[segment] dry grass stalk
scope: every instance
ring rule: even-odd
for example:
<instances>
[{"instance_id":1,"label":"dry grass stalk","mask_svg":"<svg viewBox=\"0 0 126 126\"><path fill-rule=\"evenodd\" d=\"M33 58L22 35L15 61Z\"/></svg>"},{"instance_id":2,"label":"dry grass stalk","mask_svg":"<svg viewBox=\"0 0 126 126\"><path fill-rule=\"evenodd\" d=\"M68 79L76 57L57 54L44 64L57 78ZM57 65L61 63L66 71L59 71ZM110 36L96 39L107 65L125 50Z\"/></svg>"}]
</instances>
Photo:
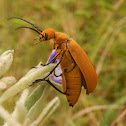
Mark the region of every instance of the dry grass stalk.
<instances>
[{"instance_id":1,"label":"dry grass stalk","mask_svg":"<svg viewBox=\"0 0 126 126\"><path fill-rule=\"evenodd\" d=\"M81 116L83 116L88 113L96 110L100 110L111 109L118 109L123 108L117 105L99 105L97 106L89 107L85 109L80 111L73 116L72 119L74 120Z\"/></svg>"}]
</instances>

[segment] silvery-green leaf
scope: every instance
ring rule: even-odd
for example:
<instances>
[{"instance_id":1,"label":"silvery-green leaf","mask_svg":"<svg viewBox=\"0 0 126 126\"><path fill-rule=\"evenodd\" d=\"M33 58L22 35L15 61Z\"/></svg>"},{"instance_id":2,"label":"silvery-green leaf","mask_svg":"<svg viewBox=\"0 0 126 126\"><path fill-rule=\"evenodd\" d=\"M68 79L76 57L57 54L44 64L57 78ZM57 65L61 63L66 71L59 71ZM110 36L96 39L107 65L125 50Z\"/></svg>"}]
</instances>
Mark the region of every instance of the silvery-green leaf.
<instances>
[{"instance_id":1,"label":"silvery-green leaf","mask_svg":"<svg viewBox=\"0 0 126 126\"><path fill-rule=\"evenodd\" d=\"M23 124L25 117L28 111L27 110L24 104L27 98L29 93L28 89L25 89L22 94L20 98L16 103L16 105L12 114L12 115L16 120L22 124Z\"/></svg>"},{"instance_id":2,"label":"silvery-green leaf","mask_svg":"<svg viewBox=\"0 0 126 126\"><path fill-rule=\"evenodd\" d=\"M27 110L24 104L28 96L29 92L28 88L27 90L26 88L21 95L21 96L16 103L16 105L15 105L13 113L11 114L14 119L16 119L16 121L17 121L21 124L25 123L24 122L25 117L27 113ZM9 126L8 122L7 122L2 126Z\"/></svg>"},{"instance_id":3,"label":"silvery-green leaf","mask_svg":"<svg viewBox=\"0 0 126 126\"><path fill-rule=\"evenodd\" d=\"M46 87L42 94L41 95L41 96L37 102L31 107L26 117L26 120L28 117L31 121L31 122L35 120L39 115L43 109L43 108L45 104L44 105L46 97L48 96L49 88L51 86L47 86L46 84Z\"/></svg>"},{"instance_id":4,"label":"silvery-green leaf","mask_svg":"<svg viewBox=\"0 0 126 126\"><path fill-rule=\"evenodd\" d=\"M56 109L59 105L60 103L60 101L58 97L56 97L50 102L49 103L44 109L37 119L30 125L33 126L39 126L37 125L41 126L43 125L43 124L48 118Z\"/></svg>"},{"instance_id":5,"label":"silvery-green leaf","mask_svg":"<svg viewBox=\"0 0 126 126\"><path fill-rule=\"evenodd\" d=\"M27 110L24 104L19 101L20 102L16 102L15 110L14 111L12 115L18 122L22 124L24 121L26 115L28 111Z\"/></svg>"},{"instance_id":6,"label":"silvery-green leaf","mask_svg":"<svg viewBox=\"0 0 126 126\"><path fill-rule=\"evenodd\" d=\"M36 102L37 100L38 102L38 100L41 96L46 86L45 84L40 84L42 85L37 86L35 90L30 94L25 103L25 105L28 111ZM44 81L43 83L45 83Z\"/></svg>"},{"instance_id":7,"label":"silvery-green leaf","mask_svg":"<svg viewBox=\"0 0 126 126\"><path fill-rule=\"evenodd\" d=\"M9 98L15 95L19 92L23 90L24 88L28 88L29 85L33 83L36 79L44 78L48 73L49 75L49 73L55 66L55 64L50 64L50 65L42 67L39 67L35 68L35 71L30 73L30 74L25 77L25 76L22 78L14 85L10 88L4 92L0 98L0 104L5 101Z\"/></svg>"},{"instance_id":8,"label":"silvery-green leaf","mask_svg":"<svg viewBox=\"0 0 126 126\"><path fill-rule=\"evenodd\" d=\"M25 77L32 73L36 71L37 68L42 67L41 63L42 65L42 62L40 62L37 66L29 70L25 76Z\"/></svg>"},{"instance_id":9,"label":"silvery-green leaf","mask_svg":"<svg viewBox=\"0 0 126 126\"><path fill-rule=\"evenodd\" d=\"M10 126L22 126L16 121L17 120L13 118L8 112L9 111L6 111L0 104L0 117L2 117L9 125Z\"/></svg>"},{"instance_id":10,"label":"silvery-green leaf","mask_svg":"<svg viewBox=\"0 0 126 126\"><path fill-rule=\"evenodd\" d=\"M2 77L9 69L11 65L13 60L13 56L14 50L8 50L4 52L0 57L0 77Z\"/></svg>"},{"instance_id":11,"label":"silvery-green leaf","mask_svg":"<svg viewBox=\"0 0 126 126\"><path fill-rule=\"evenodd\" d=\"M23 122L23 126L30 126L31 123L29 119L26 119L24 123Z\"/></svg>"}]
</instances>

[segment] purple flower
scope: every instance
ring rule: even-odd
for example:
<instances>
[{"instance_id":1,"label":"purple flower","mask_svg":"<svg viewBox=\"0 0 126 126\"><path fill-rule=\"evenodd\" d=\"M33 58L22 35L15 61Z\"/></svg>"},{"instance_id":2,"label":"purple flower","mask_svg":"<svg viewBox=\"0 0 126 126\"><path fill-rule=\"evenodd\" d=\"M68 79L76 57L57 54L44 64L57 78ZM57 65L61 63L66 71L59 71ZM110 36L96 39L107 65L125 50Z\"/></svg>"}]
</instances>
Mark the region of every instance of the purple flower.
<instances>
[{"instance_id":1,"label":"purple flower","mask_svg":"<svg viewBox=\"0 0 126 126\"><path fill-rule=\"evenodd\" d=\"M60 76L62 73L62 71L60 65L56 68L55 67L55 71L50 75L50 79L54 81L54 82L61 83L62 83L62 77ZM56 56L57 52L54 50L53 50L50 57L49 58L47 62L48 63L52 61L52 59ZM56 59L54 63L55 64L57 64L59 61L59 59ZM54 75L54 73L55 73L55 74ZM56 75L56 76L55 77L55 75ZM58 77L57 78L57 76L58 76Z\"/></svg>"}]
</instances>

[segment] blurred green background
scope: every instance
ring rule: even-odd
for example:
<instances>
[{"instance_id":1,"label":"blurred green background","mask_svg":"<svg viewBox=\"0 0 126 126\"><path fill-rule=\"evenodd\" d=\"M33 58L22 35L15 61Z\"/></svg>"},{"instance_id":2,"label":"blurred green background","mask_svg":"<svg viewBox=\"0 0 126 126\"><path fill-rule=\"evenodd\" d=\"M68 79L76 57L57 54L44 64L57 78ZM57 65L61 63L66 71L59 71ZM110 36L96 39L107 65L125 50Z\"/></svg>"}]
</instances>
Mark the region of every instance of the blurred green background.
<instances>
[{"instance_id":1,"label":"blurred green background","mask_svg":"<svg viewBox=\"0 0 126 126\"><path fill-rule=\"evenodd\" d=\"M31 67L35 66L41 61L45 64L51 52L51 48L49 42L41 43L34 46L34 38L39 37L35 32L28 29L21 29L16 31L15 28L22 26L29 26L28 24L22 21L18 20L14 20L8 21L7 18L12 17L19 17L27 20L33 23L43 30L50 27L55 29L55 31L66 33L70 37L76 40L80 44L82 48L87 54L95 67L98 74L98 84L96 89L93 93L88 96L85 95L85 91L83 89L77 104L72 108L69 107L65 96L52 89L49 93L48 101L57 95L61 99L61 104L59 108L53 114L46 123L47 126L107 126L111 125L113 121L117 119L119 115L123 112L126 102L126 35L126 0L99 0L95 1L91 0L28 0L17 1L13 0L1 0L0 3L0 54L5 51L9 49L14 49L15 51L13 64L8 74L14 76L19 80L23 76L24 76ZM91 106L104 105L116 105L124 106L122 109L110 109L110 108L103 110L100 109L96 111L90 112L83 116L77 117L76 119L72 119L73 115L84 109ZM126 116L124 119L119 121L119 126L126 126ZM12 111L14 107L10 108L14 103L10 101L10 106L9 110Z\"/></svg>"}]
</instances>

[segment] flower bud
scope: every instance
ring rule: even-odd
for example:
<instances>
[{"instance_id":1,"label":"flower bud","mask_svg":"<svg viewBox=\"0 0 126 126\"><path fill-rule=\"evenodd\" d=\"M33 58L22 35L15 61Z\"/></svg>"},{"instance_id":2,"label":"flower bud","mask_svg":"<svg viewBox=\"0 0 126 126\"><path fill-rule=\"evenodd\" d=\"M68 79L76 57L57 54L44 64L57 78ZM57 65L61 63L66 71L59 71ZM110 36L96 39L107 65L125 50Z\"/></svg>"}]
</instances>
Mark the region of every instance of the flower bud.
<instances>
[{"instance_id":1,"label":"flower bud","mask_svg":"<svg viewBox=\"0 0 126 126\"><path fill-rule=\"evenodd\" d=\"M0 82L0 90L5 90L7 86L4 82Z\"/></svg>"},{"instance_id":2,"label":"flower bud","mask_svg":"<svg viewBox=\"0 0 126 126\"><path fill-rule=\"evenodd\" d=\"M9 76L7 77L2 77L4 78L0 79L0 82L4 82L7 86L8 89L11 85L12 85L16 83L16 81L15 77Z\"/></svg>"},{"instance_id":3,"label":"flower bud","mask_svg":"<svg viewBox=\"0 0 126 126\"><path fill-rule=\"evenodd\" d=\"M13 60L13 56L14 50L8 50L4 52L0 57L0 77L2 77L9 69L11 65Z\"/></svg>"}]
</instances>

